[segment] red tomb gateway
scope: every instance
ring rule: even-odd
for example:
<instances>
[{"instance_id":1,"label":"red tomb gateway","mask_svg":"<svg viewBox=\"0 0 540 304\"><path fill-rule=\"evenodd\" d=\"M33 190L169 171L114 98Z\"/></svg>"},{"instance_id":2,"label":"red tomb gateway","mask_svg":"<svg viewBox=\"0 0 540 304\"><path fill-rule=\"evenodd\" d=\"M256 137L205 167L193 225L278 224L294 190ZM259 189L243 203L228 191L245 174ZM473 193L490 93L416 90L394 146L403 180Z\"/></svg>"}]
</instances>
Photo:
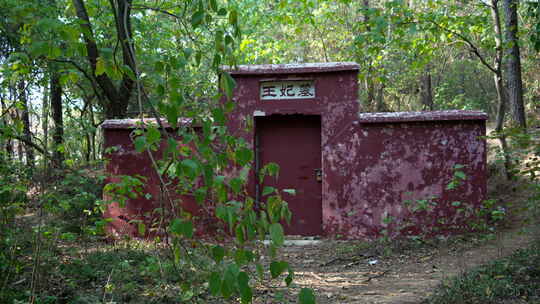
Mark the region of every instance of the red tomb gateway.
<instances>
[{"instance_id":1,"label":"red tomb gateway","mask_svg":"<svg viewBox=\"0 0 540 304\"><path fill-rule=\"evenodd\" d=\"M453 111L378 113L361 113L358 100L358 66L355 62L333 63L269 65L249 65L227 70L237 83L232 96L237 107L229 117L228 127L233 134L244 138L256 153L250 180L250 193L259 200L263 200L261 193L264 186L296 189L296 195L283 194L293 214L291 226L286 227L287 234L316 235L354 239L366 239L386 235L391 236L444 233L465 229L466 223L474 210L486 197L486 144L484 139L486 114L478 111ZM120 128L106 121L103 125L106 147L129 139L129 123ZM268 162L280 164L280 175L277 181L265 180L263 184L257 184L254 173ZM139 155L141 164L129 172L147 175L145 156ZM116 174L123 169L114 162L122 162L122 156L113 157L108 170ZM458 170L463 177L454 187L448 187L456 178ZM159 186L149 183L149 191ZM137 206L153 206L151 202Z\"/></svg>"},{"instance_id":2,"label":"red tomb gateway","mask_svg":"<svg viewBox=\"0 0 540 304\"><path fill-rule=\"evenodd\" d=\"M148 236L156 234L151 231L156 221L152 221L161 213L153 213L160 208L171 208L161 189L159 176L153 168L151 159L146 151L141 153L137 152L133 142L132 133L136 128L144 128L157 125L155 119L122 119L118 120L106 120L101 127L104 133L104 156L107 160L106 171L108 176L106 183L121 183L125 176L144 177L143 195L128 199L124 206L117 202L111 203L103 216L113 219L107 228L108 232L114 235L127 235L136 236L140 234L138 227L139 220L146 224ZM210 228L213 218L209 220L203 209L199 208L192 196L180 196L175 194L174 189L169 189L172 199L181 200L181 207L200 218L198 225L200 235L203 231L202 226L206 229ZM159 159L166 148L166 144L162 142L158 150L152 153L155 159ZM162 120L162 124L174 138L174 130ZM183 120L178 124L191 127L191 121ZM113 199L104 192L104 200Z\"/></svg>"}]
</instances>

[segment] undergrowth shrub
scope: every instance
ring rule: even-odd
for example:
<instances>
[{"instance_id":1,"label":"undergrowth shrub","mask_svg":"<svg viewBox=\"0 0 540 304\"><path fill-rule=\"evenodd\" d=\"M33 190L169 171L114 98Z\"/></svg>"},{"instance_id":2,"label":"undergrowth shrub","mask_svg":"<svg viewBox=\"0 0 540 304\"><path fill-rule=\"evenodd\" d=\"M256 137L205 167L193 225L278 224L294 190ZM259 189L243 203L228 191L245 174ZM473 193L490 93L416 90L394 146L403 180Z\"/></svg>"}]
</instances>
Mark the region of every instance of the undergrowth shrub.
<instances>
[{"instance_id":1,"label":"undergrowth shrub","mask_svg":"<svg viewBox=\"0 0 540 304\"><path fill-rule=\"evenodd\" d=\"M12 294L8 287L11 280L22 272L23 268L23 264L18 258L22 246L18 237L20 229L16 224L14 220L16 216L22 214L25 210L27 199L26 193L27 187L27 174L24 167L17 163L9 161L0 153L0 275L0 302L3 302L11 297Z\"/></svg>"},{"instance_id":2,"label":"undergrowth shrub","mask_svg":"<svg viewBox=\"0 0 540 304\"><path fill-rule=\"evenodd\" d=\"M77 169L65 172L65 175L60 179L55 180L48 184L41 197L41 201L45 210L56 219L49 223L59 229L63 236L69 238L70 234L84 234L89 229L95 229L94 223L101 219L101 211L98 206L102 196L103 183L105 178L98 170Z\"/></svg>"},{"instance_id":3,"label":"undergrowth shrub","mask_svg":"<svg viewBox=\"0 0 540 304\"><path fill-rule=\"evenodd\" d=\"M476 268L441 285L430 299L424 302L431 304L461 303L466 304L478 304L501 303L506 300L513 300L540 301L540 241L537 241L528 248L519 250L512 255L508 257L496 260L488 264Z\"/></svg>"}]
</instances>

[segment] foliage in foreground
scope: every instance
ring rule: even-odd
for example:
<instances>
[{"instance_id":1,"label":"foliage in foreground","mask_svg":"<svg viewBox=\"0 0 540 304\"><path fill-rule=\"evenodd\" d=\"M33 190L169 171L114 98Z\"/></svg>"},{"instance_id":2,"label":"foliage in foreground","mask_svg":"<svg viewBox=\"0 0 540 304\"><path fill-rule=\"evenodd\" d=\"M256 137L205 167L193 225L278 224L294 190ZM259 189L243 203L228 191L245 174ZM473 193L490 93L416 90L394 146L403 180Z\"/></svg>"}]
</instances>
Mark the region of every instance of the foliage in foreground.
<instances>
[{"instance_id":1,"label":"foliage in foreground","mask_svg":"<svg viewBox=\"0 0 540 304\"><path fill-rule=\"evenodd\" d=\"M111 245L94 242L91 250L76 250L80 244L69 244L70 248L61 255L47 258L47 272L42 274L45 278L40 294L37 298L37 302L48 303L179 303L193 302L198 297L204 297L204 290L195 290L183 288L179 271L166 256L165 250L153 244L136 241L129 241ZM204 279L191 269L182 269L181 272L189 272L193 281L200 281ZM17 295L20 300L24 300L28 297L21 289ZM200 299L194 303L204 303Z\"/></svg>"},{"instance_id":2,"label":"foliage in foreground","mask_svg":"<svg viewBox=\"0 0 540 304\"><path fill-rule=\"evenodd\" d=\"M0 303L227 303L250 302L255 298L270 298L282 304L291 299L292 294L283 289L284 281L288 287L293 281L293 273L287 262L266 258L276 254L276 246L264 246L258 242L248 244L236 242L212 244L193 239L192 225L188 232L180 220L171 222L171 237L168 241L146 242L132 239L108 244L102 236L105 221L100 217L104 201L100 200L103 178L99 169L69 170L61 174L61 178L52 178L44 172L36 172L32 178L22 178L23 167L0 161L0 186L0 296ZM304 288L296 295L299 303L314 303L314 296L311 290ZM283 243L283 231L276 223L268 229L273 242ZM270 288L281 291L270 294L258 292Z\"/></svg>"},{"instance_id":3,"label":"foliage in foreground","mask_svg":"<svg viewBox=\"0 0 540 304\"><path fill-rule=\"evenodd\" d=\"M530 303L540 303L540 240L538 240L528 248L518 250L512 255L508 257L496 260L486 265L481 266L453 279L448 283L444 283L426 303L434 304L457 303L471 304L482 303L501 303L508 300L525 300Z\"/></svg>"}]
</instances>

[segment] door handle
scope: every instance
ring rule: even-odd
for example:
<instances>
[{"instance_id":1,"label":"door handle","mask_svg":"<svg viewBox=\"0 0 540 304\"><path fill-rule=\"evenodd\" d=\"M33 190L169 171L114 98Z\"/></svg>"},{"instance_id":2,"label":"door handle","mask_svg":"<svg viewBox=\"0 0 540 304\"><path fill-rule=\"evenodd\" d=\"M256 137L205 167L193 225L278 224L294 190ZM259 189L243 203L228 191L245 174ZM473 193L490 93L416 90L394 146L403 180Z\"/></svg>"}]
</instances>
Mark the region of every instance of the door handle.
<instances>
[{"instance_id":1,"label":"door handle","mask_svg":"<svg viewBox=\"0 0 540 304\"><path fill-rule=\"evenodd\" d=\"M318 168L319 169L314 169L316 180L318 182L322 182L322 169Z\"/></svg>"}]
</instances>

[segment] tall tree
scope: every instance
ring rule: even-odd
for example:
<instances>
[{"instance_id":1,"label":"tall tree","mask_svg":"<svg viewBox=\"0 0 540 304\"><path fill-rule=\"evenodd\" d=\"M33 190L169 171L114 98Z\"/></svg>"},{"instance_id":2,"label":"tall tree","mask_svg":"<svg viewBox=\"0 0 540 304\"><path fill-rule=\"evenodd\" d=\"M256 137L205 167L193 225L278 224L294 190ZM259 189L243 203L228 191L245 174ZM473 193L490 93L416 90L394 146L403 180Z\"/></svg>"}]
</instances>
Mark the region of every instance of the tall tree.
<instances>
[{"instance_id":1,"label":"tall tree","mask_svg":"<svg viewBox=\"0 0 540 304\"><path fill-rule=\"evenodd\" d=\"M503 131L506 112L507 94L503 77L503 61L504 57L503 38L501 22L501 17L499 7L500 0L492 0L488 3L483 3L489 10L491 15L493 39L495 43L495 53L493 59L493 64L489 64L489 59L484 55L481 49L469 36L473 34L470 29L476 21L475 19L469 20L464 20L456 23L459 25L454 29L448 22L448 17L444 16L440 16L447 24L441 25L436 19L428 20L438 28L452 35L464 43L472 54L489 70L493 73L493 77L497 95L497 109L495 130L498 136L505 160L505 172L507 177L511 178L511 165L506 138L502 131Z\"/></svg>"},{"instance_id":2,"label":"tall tree","mask_svg":"<svg viewBox=\"0 0 540 304\"><path fill-rule=\"evenodd\" d=\"M426 65L424 72L421 76L421 84L420 88L421 102L423 106L424 110L428 110L433 111L434 109L433 93L432 86L432 77L429 65Z\"/></svg>"},{"instance_id":3,"label":"tall tree","mask_svg":"<svg viewBox=\"0 0 540 304\"><path fill-rule=\"evenodd\" d=\"M496 121L495 130L498 134L500 144L504 157L505 172L508 179L512 178L511 171L511 163L508 146L505 134L503 134L504 122L506 113L507 99L507 92L504 85L503 76L503 70L502 65L504 52L502 42L502 34L501 19L499 7L499 0L491 0L490 8L495 36L494 35L496 53L495 54L493 67L491 69L494 74L494 81L497 93L498 101ZM480 56L478 52L476 56Z\"/></svg>"},{"instance_id":4,"label":"tall tree","mask_svg":"<svg viewBox=\"0 0 540 304\"><path fill-rule=\"evenodd\" d=\"M509 46L507 52L507 78L508 98L509 102L512 107L512 113L516 122L521 128L526 129L526 119L523 95L523 86L521 66L520 45L518 35L518 17L517 12L519 0L504 0L503 3L506 17L505 20L505 30L506 42Z\"/></svg>"},{"instance_id":5,"label":"tall tree","mask_svg":"<svg viewBox=\"0 0 540 304\"><path fill-rule=\"evenodd\" d=\"M35 160L33 142L31 129L30 116L30 108L28 100L26 84L25 80L19 80L17 87L18 91L18 98L22 108L21 114L21 118L23 123L23 136L25 140L24 143L25 143L24 147L26 159L26 163L30 168L34 167Z\"/></svg>"},{"instance_id":6,"label":"tall tree","mask_svg":"<svg viewBox=\"0 0 540 304\"><path fill-rule=\"evenodd\" d=\"M134 49L130 17L132 8L132 0L109 0L115 21L116 34L118 43L121 46L123 63L128 70L124 70L121 78L118 84L115 84L113 79L105 72L100 51L95 38L92 25L85 4L83 0L73 0L73 4L75 8L77 17L79 18L87 53L87 59L90 65L92 78L93 78L103 93L104 97L99 100L104 108L106 118L125 118L129 102L133 92L134 84L133 75L135 67L133 51Z\"/></svg>"},{"instance_id":7,"label":"tall tree","mask_svg":"<svg viewBox=\"0 0 540 304\"><path fill-rule=\"evenodd\" d=\"M9 124L9 114L8 116L9 111L8 106L7 108L5 100L5 96L2 91L1 93L0 91L0 109L1 113L0 118L0 125L3 127ZM1 143L0 149L1 149L0 153L1 155L5 151L7 158L10 159L13 155L13 146L11 138L7 137L3 138L0 138L0 145Z\"/></svg>"},{"instance_id":8,"label":"tall tree","mask_svg":"<svg viewBox=\"0 0 540 304\"><path fill-rule=\"evenodd\" d=\"M48 85L44 85L43 87L42 96L43 96L42 100L42 104L41 109L42 107L41 117L42 137L43 147L47 150L49 146L49 122L50 100L49 96L50 90L50 84ZM45 162L45 166L49 165Z\"/></svg>"},{"instance_id":9,"label":"tall tree","mask_svg":"<svg viewBox=\"0 0 540 304\"><path fill-rule=\"evenodd\" d=\"M64 141L64 133L62 97L62 87L60 83L60 76L57 70L53 66L51 70L50 81L50 98L51 102L52 118L54 123L53 140L53 168L61 168L64 160L64 149L63 145Z\"/></svg>"},{"instance_id":10,"label":"tall tree","mask_svg":"<svg viewBox=\"0 0 540 304\"><path fill-rule=\"evenodd\" d=\"M367 71L364 80L364 85L366 92L366 100L365 104L368 108L373 110L375 108L374 104L375 96L375 84L372 73L373 67L371 60L368 60L367 65ZM371 21L370 4L369 0L363 0L363 8L362 6L363 14L363 22L365 25L365 29L367 32L371 32L371 27L370 23Z\"/></svg>"}]
</instances>

